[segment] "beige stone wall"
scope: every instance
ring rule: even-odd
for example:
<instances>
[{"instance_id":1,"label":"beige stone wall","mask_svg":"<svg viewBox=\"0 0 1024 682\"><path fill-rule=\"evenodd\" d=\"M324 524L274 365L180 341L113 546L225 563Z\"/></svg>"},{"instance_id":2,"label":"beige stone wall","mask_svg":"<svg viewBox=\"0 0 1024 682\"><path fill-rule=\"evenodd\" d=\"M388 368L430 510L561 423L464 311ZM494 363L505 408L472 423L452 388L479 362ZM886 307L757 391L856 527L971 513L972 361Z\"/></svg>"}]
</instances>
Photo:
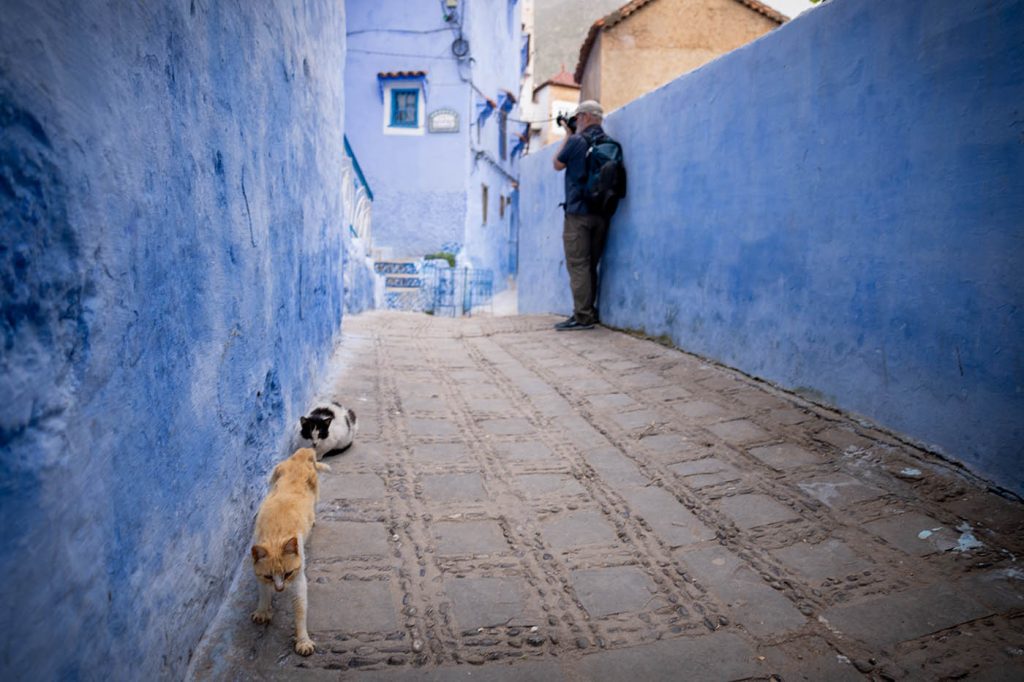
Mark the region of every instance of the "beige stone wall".
<instances>
[{"instance_id":1,"label":"beige stone wall","mask_svg":"<svg viewBox=\"0 0 1024 682\"><path fill-rule=\"evenodd\" d=\"M582 82L580 84L580 101L591 99L601 101L602 89L602 83L601 79L602 73L602 46L604 42L605 32L600 32L596 39L589 54L587 63L584 70Z\"/></svg>"},{"instance_id":2,"label":"beige stone wall","mask_svg":"<svg viewBox=\"0 0 1024 682\"><path fill-rule=\"evenodd\" d=\"M571 114L578 104L579 89L555 84L549 84L539 89L536 96L538 114L545 118L554 118L559 111L567 111ZM540 126L535 150L564 138L564 131L553 121L548 121Z\"/></svg>"},{"instance_id":3,"label":"beige stone wall","mask_svg":"<svg viewBox=\"0 0 1024 682\"><path fill-rule=\"evenodd\" d=\"M560 111L571 116L579 102L579 89L570 87L554 85L551 88L551 100L549 106L548 117L555 117ZM549 134L545 144L562 140L565 135L564 129L558 126L555 121L551 121L548 128Z\"/></svg>"},{"instance_id":4,"label":"beige stone wall","mask_svg":"<svg viewBox=\"0 0 1024 682\"><path fill-rule=\"evenodd\" d=\"M733 0L657 0L602 34L600 49L600 69L595 70L605 110L610 111L720 56L757 38L778 26L775 22ZM584 81L591 77L589 65ZM593 51L590 62L595 62Z\"/></svg>"}]
</instances>

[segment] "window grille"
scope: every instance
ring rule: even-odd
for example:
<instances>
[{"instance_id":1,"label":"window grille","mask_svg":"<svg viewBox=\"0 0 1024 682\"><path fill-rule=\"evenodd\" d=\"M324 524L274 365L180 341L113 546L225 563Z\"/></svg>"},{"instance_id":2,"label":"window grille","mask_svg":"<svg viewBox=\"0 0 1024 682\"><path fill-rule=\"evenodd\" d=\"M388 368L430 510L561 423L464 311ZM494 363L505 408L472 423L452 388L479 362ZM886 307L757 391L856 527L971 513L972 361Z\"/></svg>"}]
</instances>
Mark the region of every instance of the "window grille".
<instances>
[{"instance_id":1,"label":"window grille","mask_svg":"<svg viewBox=\"0 0 1024 682\"><path fill-rule=\"evenodd\" d=\"M391 126L413 128L418 127L418 101L419 91L415 89L391 89Z\"/></svg>"}]
</instances>

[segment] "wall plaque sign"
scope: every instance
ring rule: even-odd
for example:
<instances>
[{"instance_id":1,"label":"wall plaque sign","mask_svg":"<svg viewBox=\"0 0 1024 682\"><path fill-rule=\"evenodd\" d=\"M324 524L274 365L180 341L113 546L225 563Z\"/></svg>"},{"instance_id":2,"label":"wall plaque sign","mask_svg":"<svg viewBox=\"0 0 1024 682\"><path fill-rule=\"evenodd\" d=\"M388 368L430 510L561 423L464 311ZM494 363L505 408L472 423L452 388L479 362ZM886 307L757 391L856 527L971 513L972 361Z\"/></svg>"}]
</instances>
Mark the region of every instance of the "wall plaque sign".
<instances>
[{"instance_id":1,"label":"wall plaque sign","mask_svg":"<svg viewBox=\"0 0 1024 682\"><path fill-rule=\"evenodd\" d=\"M429 114L428 119L428 128L430 133L451 133L458 132L459 128L459 117L457 112L451 109L439 109Z\"/></svg>"}]
</instances>

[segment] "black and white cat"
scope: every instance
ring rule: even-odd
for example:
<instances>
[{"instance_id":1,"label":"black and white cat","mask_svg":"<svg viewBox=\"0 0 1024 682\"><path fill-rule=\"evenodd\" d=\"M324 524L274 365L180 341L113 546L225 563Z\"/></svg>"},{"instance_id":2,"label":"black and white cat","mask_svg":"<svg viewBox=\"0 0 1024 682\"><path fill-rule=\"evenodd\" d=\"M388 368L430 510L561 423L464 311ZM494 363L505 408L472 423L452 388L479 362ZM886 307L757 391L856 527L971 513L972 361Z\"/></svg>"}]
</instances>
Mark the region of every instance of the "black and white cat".
<instances>
[{"instance_id":1,"label":"black and white cat","mask_svg":"<svg viewBox=\"0 0 1024 682\"><path fill-rule=\"evenodd\" d=\"M337 454L346 450L351 446L357 431L357 421L354 411L332 401L318 404L309 415L300 418L301 437L310 442L316 452L317 460L328 454Z\"/></svg>"}]
</instances>

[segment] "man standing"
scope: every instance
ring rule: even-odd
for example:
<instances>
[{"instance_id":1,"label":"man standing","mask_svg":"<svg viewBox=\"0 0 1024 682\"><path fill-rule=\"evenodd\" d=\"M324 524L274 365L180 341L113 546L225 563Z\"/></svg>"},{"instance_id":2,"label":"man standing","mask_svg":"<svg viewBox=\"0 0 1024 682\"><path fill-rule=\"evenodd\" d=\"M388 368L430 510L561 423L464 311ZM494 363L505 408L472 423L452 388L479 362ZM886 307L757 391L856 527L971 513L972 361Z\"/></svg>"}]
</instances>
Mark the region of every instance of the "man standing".
<instances>
[{"instance_id":1,"label":"man standing","mask_svg":"<svg viewBox=\"0 0 1024 682\"><path fill-rule=\"evenodd\" d=\"M568 135L553 162L556 171L565 170L565 192L563 238L565 257L573 300L573 315L566 320L555 325L557 331L592 329L597 321L596 299L598 291L598 276L597 269L605 244L609 222L607 217L591 211L584 198L587 171L586 164L587 151L594 139L605 134L602 128L603 110L600 104L592 99L579 104L575 114L577 132Z\"/></svg>"}]
</instances>

